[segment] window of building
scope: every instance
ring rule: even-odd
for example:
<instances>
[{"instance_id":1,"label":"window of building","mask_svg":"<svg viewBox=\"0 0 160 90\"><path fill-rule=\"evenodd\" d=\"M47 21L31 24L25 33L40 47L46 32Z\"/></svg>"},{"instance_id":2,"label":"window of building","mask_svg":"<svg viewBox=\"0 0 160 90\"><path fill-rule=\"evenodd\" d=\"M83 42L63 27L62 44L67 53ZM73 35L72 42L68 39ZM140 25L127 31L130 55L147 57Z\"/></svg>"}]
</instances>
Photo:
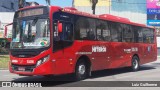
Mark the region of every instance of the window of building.
<instances>
[{"instance_id":1,"label":"window of building","mask_svg":"<svg viewBox=\"0 0 160 90\"><path fill-rule=\"evenodd\" d=\"M122 3L124 1L122 0L117 0L118 3Z\"/></svg>"}]
</instances>

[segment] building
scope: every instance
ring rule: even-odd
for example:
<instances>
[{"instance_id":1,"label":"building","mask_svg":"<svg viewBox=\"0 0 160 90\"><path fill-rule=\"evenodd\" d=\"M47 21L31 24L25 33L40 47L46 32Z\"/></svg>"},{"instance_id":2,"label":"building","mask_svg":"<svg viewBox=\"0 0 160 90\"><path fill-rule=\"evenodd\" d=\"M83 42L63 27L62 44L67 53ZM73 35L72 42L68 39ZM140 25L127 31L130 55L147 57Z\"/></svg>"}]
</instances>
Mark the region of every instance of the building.
<instances>
[{"instance_id":1,"label":"building","mask_svg":"<svg viewBox=\"0 0 160 90\"><path fill-rule=\"evenodd\" d=\"M0 3L0 12L15 12L18 8L18 0L1 0Z\"/></svg>"},{"instance_id":2,"label":"building","mask_svg":"<svg viewBox=\"0 0 160 90\"><path fill-rule=\"evenodd\" d=\"M110 14L118 16L123 17L130 19L130 21L137 22L137 23L146 24L146 0L98 0L98 2L96 8L96 13L97 15L104 14ZM91 0L74 0L73 3L73 7L74 7L81 11L92 13L92 9L91 4L92 6Z\"/></svg>"},{"instance_id":3,"label":"building","mask_svg":"<svg viewBox=\"0 0 160 90\"><path fill-rule=\"evenodd\" d=\"M91 7L92 4L90 0L73 0L73 7L77 8L78 10L90 13L92 13L92 5ZM109 13L111 4L109 1L110 0L98 0L98 2L96 6L96 11L95 11L97 15L107 13Z\"/></svg>"},{"instance_id":4,"label":"building","mask_svg":"<svg viewBox=\"0 0 160 90\"><path fill-rule=\"evenodd\" d=\"M6 25L13 22L13 20L14 12L0 12L0 38L4 38L4 31L5 25ZM9 26L8 29L7 37L9 38L10 36L11 38L11 34L12 26Z\"/></svg>"},{"instance_id":5,"label":"building","mask_svg":"<svg viewBox=\"0 0 160 90\"><path fill-rule=\"evenodd\" d=\"M149 12L151 13L158 13L158 16L157 14L152 18L156 18L157 21L158 19L159 26L156 26L157 30L157 45L160 49L160 1L158 0L98 0L98 1L95 12L96 15L105 14L109 14L126 18L128 18L130 21L143 24L148 25L148 20L147 16L149 16L148 14L148 4L151 7L155 7L151 9L154 10L154 12ZM73 7L74 7L80 11L89 12L87 13L92 13L92 5L91 0L73 0ZM156 6L157 4L159 5L158 7ZM154 16L152 15L154 14L150 15L150 16ZM156 20L155 22L157 22Z\"/></svg>"},{"instance_id":6,"label":"building","mask_svg":"<svg viewBox=\"0 0 160 90\"><path fill-rule=\"evenodd\" d=\"M4 38L4 26L8 24L13 22L13 19L14 13L17 9L18 11L18 0L1 0L0 7L0 38ZM7 37L11 37L11 32L12 26L11 26L7 28L9 29L8 30Z\"/></svg>"}]
</instances>

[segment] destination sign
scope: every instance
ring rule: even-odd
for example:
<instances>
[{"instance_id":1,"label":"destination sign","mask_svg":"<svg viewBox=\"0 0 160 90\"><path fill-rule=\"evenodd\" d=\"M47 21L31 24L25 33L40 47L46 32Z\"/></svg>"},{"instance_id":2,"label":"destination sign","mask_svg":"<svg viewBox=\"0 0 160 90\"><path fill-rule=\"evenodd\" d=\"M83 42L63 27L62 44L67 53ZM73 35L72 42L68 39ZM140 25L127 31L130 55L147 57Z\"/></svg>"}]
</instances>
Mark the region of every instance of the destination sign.
<instances>
[{"instance_id":1,"label":"destination sign","mask_svg":"<svg viewBox=\"0 0 160 90\"><path fill-rule=\"evenodd\" d=\"M19 10L18 15L19 19L21 17L26 17L33 16L40 15L44 14L44 9L42 8L38 8L36 9L32 9L20 11Z\"/></svg>"}]
</instances>

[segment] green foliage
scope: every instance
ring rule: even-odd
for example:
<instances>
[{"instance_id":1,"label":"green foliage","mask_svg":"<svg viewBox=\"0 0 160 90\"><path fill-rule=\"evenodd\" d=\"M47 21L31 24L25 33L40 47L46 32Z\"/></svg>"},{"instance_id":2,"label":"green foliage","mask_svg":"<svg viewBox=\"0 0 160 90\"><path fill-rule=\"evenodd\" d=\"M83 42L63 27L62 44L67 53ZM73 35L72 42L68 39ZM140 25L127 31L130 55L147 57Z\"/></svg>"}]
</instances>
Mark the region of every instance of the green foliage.
<instances>
[{"instance_id":1,"label":"green foliage","mask_svg":"<svg viewBox=\"0 0 160 90\"><path fill-rule=\"evenodd\" d=\"M0 55L0 69L8 69L9 61L9 55Z\"/></svg>"},{"instance_id":2,"label":"green foliage","mask_svg":"<svg viewBox=\"0 0 160 90\"><path fill-rule=\"evenodd\" d=\"M0 54L4 54L8 53L8 51L5 47L4 49L4 45L8 42L6 39L2 38L0 38Z\"/></svg>"}]
</instances>

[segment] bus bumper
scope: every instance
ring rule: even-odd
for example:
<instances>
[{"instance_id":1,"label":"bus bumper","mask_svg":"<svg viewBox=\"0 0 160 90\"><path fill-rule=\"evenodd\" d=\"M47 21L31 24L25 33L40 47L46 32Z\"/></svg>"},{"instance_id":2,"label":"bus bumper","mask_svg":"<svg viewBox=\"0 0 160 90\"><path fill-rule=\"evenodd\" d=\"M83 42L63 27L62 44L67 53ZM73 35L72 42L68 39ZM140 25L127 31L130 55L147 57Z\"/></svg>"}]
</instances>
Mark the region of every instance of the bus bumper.
<instances>
[{"instance_id":1,"label":"bus bumper","mask_svg":"<svg viewBox=\"0 0 160 90\"><path fill-rule=\"evenodd\" d=\"M55 74L55 63L52 62L52 64L49 60L48 62L46 62L38 66L34 65L19 65L11 64L10 62L9 68L10 72L16 74L27 76L40 75L44 76L42 75L48 75Z\"/></svg>"}]
</instances>

